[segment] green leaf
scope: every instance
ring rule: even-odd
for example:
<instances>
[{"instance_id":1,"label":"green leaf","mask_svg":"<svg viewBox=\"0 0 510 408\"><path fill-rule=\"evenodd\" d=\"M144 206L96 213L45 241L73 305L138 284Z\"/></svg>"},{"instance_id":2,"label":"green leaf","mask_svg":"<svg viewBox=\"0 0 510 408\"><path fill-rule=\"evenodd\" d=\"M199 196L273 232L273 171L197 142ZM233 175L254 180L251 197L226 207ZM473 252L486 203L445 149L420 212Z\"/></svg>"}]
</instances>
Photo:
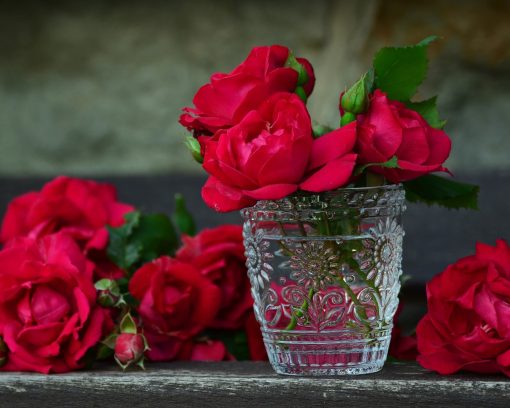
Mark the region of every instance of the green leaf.
<instances>
[{"instance_id":1,"label":"green leaf","mask_svg":"<svg viewBox=\"0 0 510 408\"><path fill-rule=\"evenodd\" d=\"M127 242L125 248L125 262L128 267L137 263L142 257L143 248L143 244L140 242Z\"/></svg>"},{"instance_id":2,"label":"green leaf","mask_svg":"<svg viewBox=\"0 0 510 408\"><path fill-rule=\"evenodd\" d=\"M177 228L180 232L185 234L191 236L195 235L196 231L196 225L192 215L187 209L185 200L182 194L175 194L175 209L172 218Z\"/></svg>"},{"instance_id":3,"label":"green leaf","mask_svg":"<svg viewBox=\"0 0 510 408\"><path fill-rule=\"evenodd\" d=\"M104 360L108 359L112 357L114 353L113 349L103 344L99 344L97 349L96 358L98 360Z\"/></svg>"},{"instance_id":4,"label":"green leaf","mask_svg":"<svg viewBox=\"0 0 510 408\"><path fill-rule=\"evenodd\" d=\"M109 241L107 251L108 258L122 269L126 270L131 266L130 259L126 259L126 247L128 242L128 238L132 235L134 229L139 225L141 214L137 210L124 215L125 221L121 227L114 227L106 226L109 233Z\"/></svg>"},{"instance_id":5,"label":"green leaf","mask_svg":"<svg viewBox=\"0 0 510 408\"><path fill-rule=\"evenodd\" d=\"M437 96L428 99L423 101L417 102L405 102L406 106L411 109L419 113L428 123L432 127L438 129L442 129L446 123L446 121L440 119L439 113L437 107Z\"/></svg>"},{"instance_id":6,"label":"green leaf","mask_svg":"<svg viewBox=\"0 0 510 408\"><path fill-rule=\"evenodd\" d=\"M377 166L377 167L392 168L398 168L398 160L397 156L393 156L393 157L388 160L388 161L380 163L369 163L364 165L358 166L356 166L356 168L353 175L357 176L363 173L367 168Z\"/></svg>"},{"instance_id":7,"label":"green leaf","mask_svg":"<svg viewBox=\"0 0 510 408\"><path fill-rule=\"evenodd\" d=\"M127 235L131 234L135 228L139 225L141 214L139 211L133 211L129 213L128 213L124 216L125 220L125 223L119 228Z\"/></svg>"},{"instance_id":8,"label":"green leaf","mask_svg":"<svg viewBox=\"0 0 510 408\"><path fill-rule=\"evenodd\" d=\"M439 37L435 35L431 35L422 40L416 45L421 46L427 46L431 44L433 42L439 39Z\"/></svg>"},{"instance_id":9,"label":"green leaf","mask_svg":"<svg viewBox=\"0 0 510 408\"><path fill-rule=\"evenodd\" d=\"M466 208L467 209L478 209L478 199L479 187L471 184L458 182L442 177L434 175L426 175L404 183L407 200L411 202L422 202L428 205L436 204L447 208L454 209Z\"/></svg>"},{"instance_id":10,"label":"green leaf","mask_svg":"<svg viewBox=\"0 0 510 408\"><path fill-rule=\"evenodd\" d=\"M149 215L143 215L140 220L139 226L134 231L130 241L132 246L133 254L138 253L140 258L136 261L146 262L151 261L163 255L173 255L178 246L178 238L173 225L168 217L164 214L153 214Z\"/></svg>"},{"instance_id":11,"label":"green leaf","mask_svg":"<svg viewBox=\"0 0 510 408\"><path fill-rule=\"evenodd\" d=\"M173 255L178 246L178 239L175 229L168 216L161 214L142 215L140 212L133 212L125 215L126 223L119 227L107 227L109 232L109 244L107 250L108 258L123 270L128 272L145 262L150 261L164 255Z\"/></svg>"},{"instance_id":12,"label":"green leaf","mask_svg":"<svg viewBox=\"0 0 510 408\"><path fill-rule=\"evenodd\" d=\"M208 330L202 334L204 334L207 337L214 340L221 340L224 344L231 355L232 354L238 361L246 360L250 360L250 357L247 337L245 331L219 330Z\"/></svg>"},{"instance_id":13,"label":"green leaf","mask_svg":"<svg viewBox=\"0 0 510 408\"><path fill-rule=\"evenodd\" d=\"M395 100L405 101L410 100L415 93L418 87L426 77L428 63L426 54L428 45L438 38L434 36L430 36L413 46L401 47L386 47L379 50L374 59L373 64L375 71L375 87L387 93L388 97Z\"/></svg>"},{"instance_id":14,"label":"green leaf","mask_svg":"<svg viewBox=\"0 0 510 408\"><path fill-rule=\"evenodd\" d=\"M123 318L120 323L120 333L137 334L137 327L135 322L129 312Z\"/></svg>"},{"instance_id":15,"label":"green leaf","mask_svg":"<svg viewBox=\"0 0 510 408\"><path fill-rule=\"evenodd\" d=\"M117 333L112 333L109 335L100 342L103 345L111 349L114 349L117 338L119 334Z\"/></svg>"},{"instance_id":16,"label":"green leaf","mask_svg":"<svg viewBox=\"0 0 510 408\"><path fill-rule=\"evenodd\" d=\"M103 278L96 282L94 285L97 290L109 290L113 287L115 282L111 279Z\"/></svg>"},{"instance_id":17,"label":"green leaf","mask_svg":"<svg viewBox=\"0 0 510 408\"><path fill-rule=\"evenodd\" d=\"M363 76L365 87L368 93L371 93L373 90L375 82L375 71L373 67L371 67Z\"/></svg>"},{"instance_id":18,"label":"green leaf","mask_svg":"<svg viewBox=\"0 0 510 408\"><path fill-rule=\"evenodd\" d=\"M146 370L144 363L144 358L142 358L135 364L143 370Z\"/></svg>"}]
</instances>

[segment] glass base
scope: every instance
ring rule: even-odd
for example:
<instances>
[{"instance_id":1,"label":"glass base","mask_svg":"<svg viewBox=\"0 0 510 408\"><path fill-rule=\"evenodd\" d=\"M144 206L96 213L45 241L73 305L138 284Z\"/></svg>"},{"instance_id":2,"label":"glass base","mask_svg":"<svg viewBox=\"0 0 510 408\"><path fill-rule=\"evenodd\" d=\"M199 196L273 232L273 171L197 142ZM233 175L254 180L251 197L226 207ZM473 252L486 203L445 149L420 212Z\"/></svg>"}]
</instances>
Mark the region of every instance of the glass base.
<instances>
[{"instance_id":1,"label":"glass base","mask_svg":"<svg viewBox=\"0 0 510 408\"><path fill-rule=\"evenodd\" d=\"M391 335L391 329L372 332L368 335L362 335L352 330L332 331L318 333L314 332L266 330L263 331L265 345L272 367L278 374L302 376L334 376L367 374L376 372L382 369L387 356Z\"/></svg>"}]
</instances>

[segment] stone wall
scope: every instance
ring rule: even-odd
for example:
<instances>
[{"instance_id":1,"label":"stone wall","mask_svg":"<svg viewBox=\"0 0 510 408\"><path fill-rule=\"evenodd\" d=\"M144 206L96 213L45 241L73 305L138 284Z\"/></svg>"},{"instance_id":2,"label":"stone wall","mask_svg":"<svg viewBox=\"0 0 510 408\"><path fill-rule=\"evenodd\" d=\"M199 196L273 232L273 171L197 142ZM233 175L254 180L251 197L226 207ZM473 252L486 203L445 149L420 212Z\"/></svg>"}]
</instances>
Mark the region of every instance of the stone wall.
<instances>
[{"instance_id":1,"label":"stone wall","mask_svg":"<svg viewBox=\"0 0 510 408\"><path fill-rule=\"evenodd\" d=\"M510 25L510 2L501 0L485 1L396 0L390 1L267 0L165 1L107 1L91 0L87 2L27 1L0 2L0 175L32 175L66 173L89 175L124 173L159 173L178 170L199 171L182 146L183 129L177 123L180 108L190 102L195 91L213 71L228 71L241 61L253 45L277 43L288 45L298 54L309 58L316 67L318 84L309 104L313 117L332 126L338 121L336 106L339 92L351 83L369 64L374 51L382 45L412 43L434 32L444 38L432 48L433 63L430 77L421 89L424 97L441 93L440 106L448 121L447 129L455 142L450 166L454 171L468 171L510 169Z\"/></svg>"}]
</instances>

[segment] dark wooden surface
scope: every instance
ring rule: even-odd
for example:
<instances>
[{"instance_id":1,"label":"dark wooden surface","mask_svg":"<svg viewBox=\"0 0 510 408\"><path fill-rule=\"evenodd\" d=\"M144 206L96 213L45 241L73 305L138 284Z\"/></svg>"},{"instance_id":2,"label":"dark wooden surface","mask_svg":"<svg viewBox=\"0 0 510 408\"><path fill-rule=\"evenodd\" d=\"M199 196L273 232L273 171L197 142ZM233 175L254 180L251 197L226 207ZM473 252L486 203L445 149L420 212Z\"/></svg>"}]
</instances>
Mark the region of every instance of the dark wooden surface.
<instances>
[{"instance_id":1,"label":"dark wooden surface","mask_svg":"<svg viewBox=\"0 0 510 408\"><path fill-rule=\"evenodd\" d=\"M103 408L126 407L233 407L237 408L286 407L305 407L310 408L330 406L383 408L390 407L506 407L510 407L510 380L502 376L483 376L461 375L442 377L426 371L412 363L389 363L380 373L362 376L326 378L287 377L276 375L267 363L233 362L218 363L179 363L151 364L145 372L136 370L123 373L113 366L102 366L95 370L48 376L36 374L0 373L0 407L99 407Z\"/></svg>"}]
</instances>

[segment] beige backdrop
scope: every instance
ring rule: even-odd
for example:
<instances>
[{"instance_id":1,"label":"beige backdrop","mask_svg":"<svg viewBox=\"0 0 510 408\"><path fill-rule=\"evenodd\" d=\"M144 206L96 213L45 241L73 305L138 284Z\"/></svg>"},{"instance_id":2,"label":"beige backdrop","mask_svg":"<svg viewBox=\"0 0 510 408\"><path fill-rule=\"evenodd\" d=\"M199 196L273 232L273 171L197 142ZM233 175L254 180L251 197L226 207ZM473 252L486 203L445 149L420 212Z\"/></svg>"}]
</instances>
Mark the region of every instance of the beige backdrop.
<instances>
[{"instance_id":1,"label":"beige backdrop","mask_svg":"<svg viewBox=\"0 0 510 408\"><path fill-rule=\"evenodd\" d=\"M243 59L253 45L278 43L288 45L299 55L309 58L315 66L318 79L316 90L309 103L314 118L333 126L338 120L336 107L339 92L368 67L374 51L382 45L415 42L432 33L443 36L443 40L432 48L433 63L431 73L421 92L423 98L439 93L443 116L448 119L447 129L454 141L454 153L449 163L454 171L510 169L510 1L443 1L437 0L361 1L295 0L291 1L249 0L129 2L91 0L73 5L62 2L0 2L0 175L49 175L63 172L86 175L129 173L158 173L177 170L200 171L182 146L183 129L177 124L180 108L189 103L195 91L215 71L228 71Z\"/></svg>"}]
</instances>

